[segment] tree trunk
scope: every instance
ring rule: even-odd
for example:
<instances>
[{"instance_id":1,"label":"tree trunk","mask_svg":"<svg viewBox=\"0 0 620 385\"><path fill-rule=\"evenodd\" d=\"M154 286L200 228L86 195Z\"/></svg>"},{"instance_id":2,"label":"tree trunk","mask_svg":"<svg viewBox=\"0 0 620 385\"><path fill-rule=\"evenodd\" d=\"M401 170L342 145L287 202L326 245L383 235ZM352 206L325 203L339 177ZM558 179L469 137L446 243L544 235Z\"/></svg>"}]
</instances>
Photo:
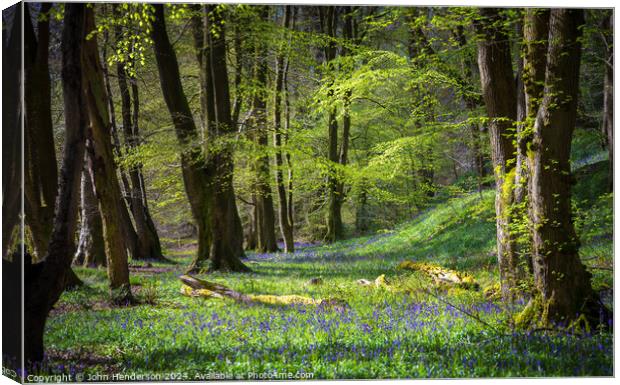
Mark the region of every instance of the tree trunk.
<instances>
[{"instance_id":1,"label":"tree trunk","mask_svg":"<svg viewBox=\"0 0 620 385\"><path fill-rule=\"evenodd\" d=\"M267 87L267 53L263 42L258 35L254 45L255 56L254 60L253 77L257 88L253 93L251 126L252 136L257 145L260 154L253 165L255 176L254 186L255 192L255 198L257 241L257 251L262 252L273 252L278 251L278 247L275 234L275 214L270 183L270 169L269 156L264 153L268 146L267 109L266 93ZM268 20L268 7L261 7L261 19Z\"/></svg>"},{"instance_id":2,"label":"tree trunk","mask_svg":"<svg viewBox=\"0 0 620 385\"><path fill-rule=\"evenodd\" d=\"M211 229L213 233L210 256L211 270L250 271L240 260L244 258L243 241L243 231L237 208L232 181L234 170L232 151L229 143L224 143L223 147L214 152L209 147L206 156L214 171L213 178L209 181L212 185L212 216ZM211 75L207 78L207 87L211 86L213 91L212 95L207 95L207 103L212 105L212 113L207 113L209 136L216 140L235 132L235 128L231 119L231 111L229 85L226 63L226 51L225 24L220 9L213 5L205 5L205 21L204 25L205 41L208 47L206 54L205 69Z\"/></svg>"},{"instance_id":3,"label":"tree trunk","mask_svg":"<svg viewBox=\"0 0 620 385\"><path fill-rule=\"evenodd\" d=\"M220 244L226 240L218 239L218 247L214 247L214 235L213 223L224 228L225 222L217 222L214 212L215 194L215 187L220 185L214 180L215 170L211 161L207 162L199 143L199 137L188 102L182 87L176 55L168 37L165 25L163 5L156 4L151 35L153 40L161 85L165 101L173 121L177 138L181 147L181 162L185 188L198 230L198 251L188 270L197 271L207 269L210 255L214 255L214 259L230 257L223 254L212 254L212 250L219 252L222 248ZM205 85L205 117L209 119L215 116L213 89L210 85L211 72L202 69L211 63L203 45L196 44L199 55ZM236 227L241 231L230 236L238 236L239 240L232 248L238 256L236 261L231 257L230 269L244 271L248 270L238 258L243 255L242 231L238 214L236 220L225 224ZM212 263L210 267L226 269L226 264Z\"/></svg>"},{"instance_id":4,"label":"tree trunk","mask_svg":"<svg viewBox=\"0 0 620 385\"><path fill-rule=\"evenodd\" d=\"M467 109L472 112L475 112L478 106L481 105L482 100L477 96L472 96L475 91L471 85L467 83L469 79L473 79L473 72L475 69L475 60L473 55L466 54L463 64L464 69L462 78L456 79L464 89L463 95L463 100ZM478 123L472 123L469 127L472 143L471 149L474 167L478 180L478 192L482 191L486 175L486 171L484 165L484 155L481 150L482 140ZM460 48L465 49L467 44L465 35L464 26L460 25L453 31L454 36L458 43Z\"/></svg>"},{"instance_id":5,"label":"tree trunk","mask_svg":"<svg viewBox=\"0 0 620 385\"><path fill-rule=\"evenodd\" d=\"M48 60L49 40L49 23L48 18L39 18L37 25L38 36L35 36L28 5L24 5L24 26L25 52L24 60L26 68L25 85L25 104L26 108L25 125L25 144L24 171L25 205L26 221L31 231L36 256L40 259L45 256L51 234L54 214L54 206L57 190L57 166L52 125L50 80ZM45 14L51 9L51 3L42 3L39 14Z\"/></svg>"},{"instance_id":6,"label":"tree trunk","mask_svg":"<svg viewBox=\"0 0 620 385\"><path fill-rule=\"evenodd\" d=\"M137 238L138 248L132 258L138 260L164 260L158 235L148 211L144 182L141 170L141 165L133 165L129 171L128 194L129 207L133 216ZM138 117L139 113L139 103L136 79L131 79L131 96L127 81L128 76L123 63L118 62L117 67L117 73L120 92L124 139L129 151L135 150L139 143ZM119 39L120 32L117 32L117 39Z\"/></svg>"},{"instance_id":7,"label":"tree trunk","mask_svg":"<svg viewBox=\"0 0 620 385\"><path fill-rule=\"evenodd\" d=\"M103 226L97 200L95 196L92 176L86 167L82 173L81 184L81 223L79 241L74 259L74 263L90 267L106 266L106 262L105 245L103 237Z\"/></svg>"},{"instance_id":8,"label":"tree trunk","mask_svg":"<svg viewBox=\"0 0 620 385\"><path fill-rule=\"evenodd\" d=\"M338 144L338 131L337 112L336 107L331 107L328 113L328 160L330 165L327 177L328 201L327 228L326 241L332 242L343 238L343 229L338 192L338 172L335 166L339 163ZM325 61L329 62L336 58L337 51L336 43L332 40L337 37L336 33L337 25L337 9L333 6L319 7L321 27L321 32L332 38L325 48ZM326 98L330 99L334 97L334 90L330 89Z\"/></svg>"},{"instance_id":9,"label":"tree trunk","mask_svg":"<svg viewBox=\"0 0 620 385\"><path fill-rule=\"evenodd\" d=\"M604 93L603 110L602 133L606 141L609 157L608 191L613 192L613 150L614 146L613 139L613 108L614 104L613 99L613 69L614 57L613 53L614 49L613 44L613 12L610 12L609 17L604 18L602 28L604 33L609 34L605 37L606 55L604 78Z\"/></svg>"},{"instance_id":10,"label":"tree trunk","mask_svg":"<svg viewBox=\"0 0 620 385\"><path fill-rule=\"evenodd\" d=\"M20 92L22 85L20 80L22 76L21 67L22 46L21 42L22 16L22 4L18 4L14 8L13 26L7 41L5 29L3 27L3 59L2 74L3 78L2 97L2 141L3 145L2 156L2 258L7 256L14 231L19 221L22 191L21 165L22 149L22 129L21 125L23 114L23 109Z\"/></svg>"},{"instance_id":11,"label":"tree trunk","mask_svg":"<svg viewBox=\"0 0 620 385\"><path fill-rule=\"evenodd\" d=\"M505 299L511 299L519 293L518 284L525 276L525 271L515 252L514 244L515 240L511 233L511 216L510 209L514 200L513 193L515 170L514 160L515 148L510 133L516 119L516 93L511 62L510 45L507 33L502 28L503 19L499 9L483 8L480 11L482 20L476 22L477 31L482 36L478 43L478 60L483 96L488 114L492 161L495 172L496 188L496 197L495 204L496 212L497 250L502 293Z\"/></svg>"},{"instance_id":12,"label":"tree trunk","mask_svg":"<svg viewBox=\"0 0 620 385\"><path fill-rule=\"evenodd\" d=\"M84 36L84 4L70 3L65 5L65 23L61 41L62 59L62 79L64 102L65 130L65 141L62 164L60 171L53 229L47 255L43 262L29 266L26 270L24 322L24 355L26 363L43 360L43 334L46 320L50 310L63 291L74 251L74 236L76 225L79 194L80 174L83 166L85 129L87 120L84 114L85 108L82 95L81 54Z\"/></svg>"},{"instance_id":13,"label":"tree trunk","mask_svg":"<svg viewBox=\"0 0 620 385\"><path fill-rule=\"evenodd\" d=\"M163 96L172 119L181 153L181 164L184 184L198 233L198 251L187 271L199 271L206 269L211 245L210 218L211 214L209 201L211 193L207 178L210 171L205 163L199 143L200 138L197 131L188 102L182 87L177 59L173 48L169 40L165 25L163 5L157 4L154 8L154 17L151 34L154 44L155 53ZM204 44L202 38L197 47L197 54L200 65L204 60ZM200 79L205 84L201 89L208 94L210 90L206 85L206 80ZM207 107L206 98L203 106Z\"/></svg>"},{"instance_id":14,"label":"tree trunk","mask_svg":"<svg viewBox=\"0 0 620 385\"><path fill-rule=\"evenodd\" d=\"M535 120L533 138L529 159L531 175L530 192L532 209L531 214L533 241L533 261L536 296L542 307L541 324L565 323L575 319L580 314L584 314L592 321L598 321L599 309L590 281L591 275L580 261L578 253L579 244L572 221L570 158L571 141L576 119L580 57L580 27L584 22L583 9L551 9L549 21L549 36L543 98ZM537 95L528 94L532 99Z\"/></svg>"},{"instance_id":15,"label":"tree trunk","mask_svg":"<svg viewBox=\"0 0 620 385\"><path fill-rule=\"evenodd\" d=\"M285 54L283 51L284 47L282 44L276 58L276 77L274 95L274 145L276 148L275 161L276 159L276 186L278 194L279 206L279 220L281 232L285 246L285 252L290 253L294 252L293 224L289 221L289 204L293 203L288 201L283 174L283 156L281 148L282 146L282 96L285 72ZM282 27L288 29L290 25L291 15L291 6L286 6L284 16L282 22Z\"/></svg>"},{"instance_id":16,"label":"tree trunk","mask_svg":"<svg viewBox=\"0 0 620 385\"><path fill-rule=\"evenodd\" d=\"M83 49L83 88L90 124L87 146L89 167L93 175L95 190L102 218L107 260L107 266L111 298L118 303L125 303L132 300L132 296L129 279L128 260L125 238L122 224L124 206L114 160L106 92L96 39L90 39L85 41ZM85 15L85 33L95 30L93 8L86 8Z\"/></svg>"},{"instance_id":17,"label":"tree trunk","mask_svg":"<svg viewBox=\"0 0 620 385\"><path fill-rule=\"evenodd\" d=\"M28 282L33 281L29 273L23 270L26 266L25 259L21 247L16 251L9 253L12 234L18 223L20 213L21 181L21 151L22 147L21 122L23 114L21 101L21 60L23 49L21 42L22 18L22 6L28 6L23 3L18 3L2 11L3 22L2 37L2 197L2 366L16 370L23 368L22 359L24 339L21 332L24 321L24 303L22 297L24 282L21 275L27 276ZM39 351L43 351L41 335ZM38 314L44 319L47 314ZM6 26L12 21L11 29ZM25 380L22 374L21 381Z\"/></svg>"}]
</instances>

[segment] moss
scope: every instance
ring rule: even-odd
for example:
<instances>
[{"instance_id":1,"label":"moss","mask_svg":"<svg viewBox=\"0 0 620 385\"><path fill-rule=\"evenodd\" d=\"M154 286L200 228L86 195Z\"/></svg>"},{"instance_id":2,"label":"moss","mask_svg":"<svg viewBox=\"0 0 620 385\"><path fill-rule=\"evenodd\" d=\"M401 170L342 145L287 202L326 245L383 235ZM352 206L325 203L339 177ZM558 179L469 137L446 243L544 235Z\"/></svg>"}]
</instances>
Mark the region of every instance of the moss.
<instances>
[{"instance_id":1,"label":"moss","mask_svg":"<svg viewBox=\"0 0 620 385\"><path fill-rule=\"evenodd\" d=\"M525 329L529 328L533 326L537 323L537 319L542 312L542 298L538 295L531 299L523 310L515 316L514 322L516 327L519 329Z\"/></svg>"},{"instance_id":2,"label":"moss","mask_svg":"<svg viewBox=\"0 0 620 385\"><path fill-rule=\"evenodd\" d=\"M500 283L495 283L491 285L484 288L483 293L485 297L485 298L490 299L492 300L501 298L501 287Z\"/></svg>"},{"instance_id":3,"label":"moss","mask_svg":"<svg viewBox=\"0 0 620 385\"><path fill-rule=\"evenodd\" d=\"M403 261L398 266L399 269L418 271L423 272L434 279L436 284L441 285L455 285L464 289L479 290L480 286L476 281L474 277L467 273L457 271L445 268L436 264L425 262Z\"/></svg>"},{"instance_id":4,"label":"moss","mask_svg":"<svg viewBox=\"0 0 620 385\"><path fill-rule=\"evenodd\" d=\"M573 331L574 333L581 334L585 333L588 334L591 332L591 327L590 323L585 315L586 314L580 314L578 318L571 322L569 326L568 325L568 329Z\"/></svg>"}]
</instances>

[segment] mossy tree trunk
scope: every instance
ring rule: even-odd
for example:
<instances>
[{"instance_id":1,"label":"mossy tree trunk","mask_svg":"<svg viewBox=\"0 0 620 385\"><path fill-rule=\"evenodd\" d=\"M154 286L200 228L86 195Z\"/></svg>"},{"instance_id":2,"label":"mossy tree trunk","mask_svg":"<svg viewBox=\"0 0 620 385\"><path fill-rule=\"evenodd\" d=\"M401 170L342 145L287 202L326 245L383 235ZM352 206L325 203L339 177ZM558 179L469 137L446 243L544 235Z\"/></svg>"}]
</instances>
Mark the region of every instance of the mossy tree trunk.
<instances>
[{"instance_id":1,"label":"mossy tree trunk","mask_svg":"<svg viewBox=\"0 0 620 385\"><path fill-rule=\"evenodd\" d=\"M541 324L566 324L582 313L592 321L598 321L600 312L603 308L592 290L590 274L580 260L578 251L579 243L573 224L571 204L571 186L570 153L572 136L576 119L581 48L579 40L581 34L580 29L584 22L584 11L579 9L552 9L548 18L549 40L546 58L543 97L535 119L529 160L531 176L530 188L532 233L533 237L533 262L536 296L542 305ZM530 96L536 98L536 94Z\"/></svg>"},{"instance_id":2,"label":"mossy tree trunk","mask_svg":"<svg viewBox=\"0 0 620 385\"><path fill-rule=\"evenodd\" d=\"M89 130L87 144L89 167L93 175L95 190L102 218L107 260L107 268L112 300L121 303L132 301L132 297L129 279L128 258L125 237L121 223L123 219L123 210L126 210L122 197L120 185L117 177L111 137L111 129L102 69L96 39L87 39L84 44L82 57L83 73L83 90L89 118ZM94 13L92 8L86 8L85 15L85 32L89 33L95 29Z\"/></svg>"},{"instance_id":3,"label":"mossy tree trunk","mask_svg":"<svg viewBox=\"0 0 620 385\"><path fill-rule=\"evenodd\" d=\"M499 9L491 8L481 8L480 13L481 19L476 22L476 29L480 36L478 43L478 60L483 96L489 119L489 133L491 145L491 154L496 183L496 197L495 202L497 242L497 252L503 298L512 299L519 293L519 284L526 276L526 270L515 251L515 238L511 233L511 206L514 202L515 152L511 131L515 124L517 107L516 100L517 96L513 74L509 37L503 26L505 18L501 14Z\"/></svg>"}]
</instances>

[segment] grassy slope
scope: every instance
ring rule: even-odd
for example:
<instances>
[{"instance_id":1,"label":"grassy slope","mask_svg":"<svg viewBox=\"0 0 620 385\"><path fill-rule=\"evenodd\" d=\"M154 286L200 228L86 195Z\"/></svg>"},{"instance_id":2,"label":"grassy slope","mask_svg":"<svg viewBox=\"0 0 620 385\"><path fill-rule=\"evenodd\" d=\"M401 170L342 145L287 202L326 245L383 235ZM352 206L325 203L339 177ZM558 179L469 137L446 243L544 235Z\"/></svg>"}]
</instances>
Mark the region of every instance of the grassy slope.
<instances>
[{"instance_id":1,"label":"grassy slope","mask_svg":"<svg viewBox=\"0 0 620 385\"><path fill-rule=\"evenodd\" d=\"M321 298L338 297L346 300L351 307L345 311L323 308L249 306L216 299L187 298L180 295L178 276L189 261L190 250L169 253L180 264L175 266L155 265L165 271L132 270L132 281L139 297L156 301L154 306L145 304L130 308L109 308L105 305L106 283L104 270L76 269L89 287L65 293L47 326L46 342L51 351L47 371L166 373L180 373L186 379L196 379L196 373L218 372L243 377L250 372L313 372L316 378L391 378L424 377L612 375L612 335L579 336L514 333L497 325L509 318L512 311L499 302L485 299L481 292L424 292L432 285L422 277L395 270L397 263L404 259L427 260L472 273L484 286L496 281L494 249L493 194L489 191L453 199L427 211L390 233L349 240L328 246L305 246L293 255L279 254L249 255L249 264L255 272L249 275L215 274L208 278L247 293L297 294ZM579 217L584 219L578 222L585 241L582 249L587 262L598 266L611 263L612 242L609 199L589 199L600 194L591 181L606 172L603 164L593 166L575 189ZM394 284L407 292L360 287L354 282L360 278L372 279L384 273ZM607 270L595 270L595 281L599 287L611 283ZM323 277L323 285L306 287L305 282L314 277ZM473 314L489 326L457 310L446 302Z\"/></svg>"}]
</instances>

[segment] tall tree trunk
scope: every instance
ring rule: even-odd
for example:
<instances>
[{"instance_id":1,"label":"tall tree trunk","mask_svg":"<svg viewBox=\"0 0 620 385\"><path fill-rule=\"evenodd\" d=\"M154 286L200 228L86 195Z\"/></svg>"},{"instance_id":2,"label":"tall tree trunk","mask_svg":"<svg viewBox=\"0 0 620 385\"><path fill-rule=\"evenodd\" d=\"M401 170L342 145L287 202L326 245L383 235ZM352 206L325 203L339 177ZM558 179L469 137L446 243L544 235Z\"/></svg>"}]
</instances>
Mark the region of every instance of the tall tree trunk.
<instances>
[{"instance_id":1,"label":"tall tree trunk","mask_svg":"<svg viewBox=\"0 0 620 385\"><path fill-rule=\"evenodd\" d=\"M590 281L591 275L580 261L578 253L579 243L572 221L570 158L571 141L576 119L579 71L581 48L579 41L580 29L584 22L583 9L551 9L549 20L549 38L544 86L544 95L536 117L529 159L531 172L530 195L532 208L531 214L533 241L533 263L536 294L541 310L540 322L544 324L568 322L576 318L578 314L584 314L592 321L598 321L600 308L593 292ZM537 97L530 94L531 99Z\"/></svg>"},{"instance_id":2,"label":"tall tree trunk","mask_svg":"<svg viewBox=\"0 0 620 385\"><path fill-rule=\"evenodd\" d=\"M66 277L69 270L74 252L74 235L76 228L80 178L84 156L84 143L87 120L84 115L85 107L83 103L81 65L81 56L84 37L84 4L70 3L65 5L65 19L61 45L62 55L62 79L64 103L65 129L65 141L62 164L60 171L53 229L47 255L42 262L27 269L25 288L24 329L24 356L26 362L39 361L43 359L43 334L47 317L52 307L64 290Z\"/></svg>"},{"instance_id":3,"label":"tall tree trunk","mask_svg":"<svg viewBox=\"0 0 620 385\"><path fill-rule=\"evenodd\" d=\"M157 4L154 8L154 17L151 33L163 96L172 119L181 153L181 165L184 184L198 233L198 251L188 269L190 271L200 271L206 269L211 245L212 237L210 229L211 213L209 201L211 195L210 186L207 179L211 171L207 168L199 142L200 138L193 119L190 107L182 87L176 54L169 40L165 24L163 5ZM201 37L196 45L197 57L201 66L204 61L204 41ZM208 108L205 95L211 91L206 85L206 79L201 78L201 83L205 83L201 88L205 94L204 109ZM200 27L202 23L196 14L192 20ZM203 37L201 27L198 36Z\"/></svg>"},{"instance_id":4,"label":"tall tree trunk","mask_svg":"<svg viewBox=\"0 0 620 385\"><path fill-rule=\"evenodd\" d=\"M270 168L269 157L265 152L269 144L268 139L267 116L267 52L260 36L256 36L254 43L254 61L253 76L257 89L253 92L251 128L252 136L257 145L258 149L261 153L253 164L255 175L254 187L255 191L255 201L257 240L257 251L262 252L274 252L278 250L275 232L275 214L270 183ZM262 20L268 20L268 7L261 7L260 16Z\"/></svg>"},{"instance_id":5,"label":"tall tree trunk","mask_svg":"<svg viewBox=\"0 0 620 385\"><path fill-rule=\"evenodd\" d=\"M342 222L338 193L338 172L335 166L339 163L338 142L338 131L337 112L336 107L331 107L328 112L328 160L330 165L327 178L328 200L327 227L326 241L333 242L342 238L344 233ZM337 25L337 9L333 6L319 7L321 27L321 32L332 38L325 48L325 60L327 63L335 59L337 52L336 42L333 39L337 37L336 33ZM326 98L330 99L334 97L334 91L331 87Z\"/></svg>"},{"instance_id":6,"label":"tall tree trunk","mask_svg":"<svg viewBox=\"0 0 620 385\"><path fill-rule=\"evenodd\" d=\"M606 46L606 51L604 75L604 91L602 133L605 136L609 157L608 191L613 192L613 151L614 147L613 138L613 108L614 104L613 99L613 81L614 61L613 30L613 12L610 13L603 21L602 29L604 34L604 42Z\"/></svg>"},{"instance_id":7,"label":"tall tree trunk","mask_svg":"<svg viewBox=\"0 0 620 385\"><path fill-rule=\"evenodd\" d=\"M243 231L237 208L235 195L232 182L234 170L234 163L230 144L225 143L216 153L211 148L207 149L207 159L213 166L213 178L209 181L212 185L212 206L211 229L213 233L210 255L210 269L215 270L249 271L241 261L245 256L243 248ZM209 135L216 141L236 131L231 118L231 109L228 76L226 62L226 50L225 27L222 10L213 5L205 5L205 21L204 25L205 39L208 48L205 63L210 74L207 78L207 87L211 86L213 91L211 100L207 99L207 104L212 104L214 114L207 114Z\"/></svg>"},{"instance_id":8,"label":"tall tree trunk","mask_svg":"<svg viewBox=\"0 0 620 385\"><path fill-rule=\"evenodd\" d=\"M279 206L279 219L280 227L285 246L285 252L290 253L294 252L293 224L289 221L288 206L293 203L288 201L283 174L283 169L282 138L282 96L285 72L285 57L283 43L276 57L276 77L274 95L274 145L276 149L275 157L276 163L276 186L278 194ZM291 15L291 6L286 6L284 16L282 20L282 27L288 29L290 25Z\"/></svg>"},{"instance_id":9,"label":"tall tree trunk","mask_svg":"<svg viewBox=\"0 0 620 385\"><path fill-rule=\"evenodd\" d=\"M87 146L89 166L94 178L95 192L98 200L102 218L107 260L108 275L112 299L116 302L123 303L132 301L132 296L129 279L128 260L125 238L122 226L123 212L125 208L121 193L120 185L117 177L112 144L108 108L103 76L96 39L89 39L84 42L83 53L83 83L84 97L87 107L90 125ZM92 8L85 8L85 33L95 30L94 12Z\"/></svg>"},{"instance_id":10,"label":"tall tree trunk","mask_svg":"<svg viewBox=\"0 0 620 385\"><path fill-rule=\"evenodd\" d=\"M2 348L2 365L16 371L24 366L22 360L24 338L20 330L24 324L24 305L22 297L24 282L21 275L26 275L29 283L33 278L24 269L26 262L21 247L9 254L12 233L17 226L20 213L21 181L21 152L22 146L21 125L23 113L21 101L21 60L23 49L21 42L22 18L22 6L28 6L23 3L17 4L2 10L3 23L2 28L2 187ZM12 28L7 27L12 20ZM42 335L39 342L42 344ZM21 381L25 380L22 374ZM39 315L43 318L47 315ZM39 350L43 350L42 345Z\"/></svg>"},{"instance_id":11,"label":"tall tree trunk","mask_svg":"<svg viewBox=\"0 0 620 385\"><path fill-rule=\"evenodd\" d=\"M144 183L140 164L132 166L129 172L130 184L128 181L128 197L129 207L133 216L137 238L138 248L132 258L138 260L164 260L158 235L148 211ZM131 79L131 95L128 83L128 76L123 63L118 62L117 67L117 74L120 92L124 139L129 151L135 150L139 143L138 117L139 113L139 103L137 85L135 79ZM120 32L117 32L117 39L119 39Z\"/></svg>"},{"instance_id":12,"label":"tall tree trunk","mask_svg":"<svg viewBox=\"0 0 620 385\"><path fill-rule=\"evenodd\" d=\"M477 31L482 36L478 43L478 61L483 95L489 119L489 129L492 160L495 172L496 188L496 197L495 204L496 212L497 250L503 298L512 299L519 291L518 285L525 275L525 271L515 252L514 244L515 240L511 233L511 216L510 209L514 200L513 193L515 170L514 160L515 148L510 133L516 119L516 92L511 63L510 45L507 33L502 26L504 18L500 14L500 9L482 8L480 12L482 20L476 22Z\"/></svg>"},{"instance_id":13,"label":"tall tree trunk","mask_svg":"<svg viewBox=\"0 0 620 385\"><path fill-rule=\"evenodd\" d=\"M348 159L348 153L351 125L351 119L350 110L352 90L348 89L344 92L343 103L342 139L338 155L338 162L340 166L346 166ZM344 202L345 196L343 176L341 172L337 172L337 180L336 189L333 201L334 228L335 239L342 238L344 234L341 216L342 207ZM354 39L353 33L352 12L352 7L344 7L344 14L343 36L348 43L352 43ZM350 54L349 50L345 45L342 49L342 57Z\"/></svg>"},{"instance_id":14,"label":"tall tree trunk","mask_svg":"<svg viewBox=\"0 0 620 385\"><path fill-rule=\"evenodd\" d=\"M472 55L466 54L463 64L463 77L457 80L464 89L463 95L463 100L467 109L471 112L475 112L476 108L481 105L482 101L479 96L473 96L474 92L473 87L467 83L469 79L473 79L473 73L475 69L475 59ZM471 147L473 158L474 167L478 180L478 192L481 192L484 184L484 179L486 176L486 171L484 165L484 155L482 152L481 131L478 123L472 123L469 127L472 143ZM453 33L457 41L460 48L465 49L467 42L463 25L458 25Z\"/></svg>"},{"instance_id":15,"label":"tall tree trunk","mask_svg":"<svg viewBox=\"0 0 620 385\"><path fill-rule=\"evenodd\" d=\"M238 226L240 232L233 235L239 237L239 242L232 247L238 255L236 260L228 255L219 253L223 239L218 239L218 247L214 247L214 239L216 235L212 227L214 223L224 229L225 222L216 222L222 218L215 218L213 205L221 203L215 201L215 188L219 184L214 181L215 169L210 161L206 161L199 143L199 137L191 111L181 83L177 58L166 31L163 5L156 4L151 35L153 40L161 85L165 101L173 121L177 138L181 147L181 162L185 188L198 230L198 251L189 268L190 271L199 271L208 268L206 263L210 262L213 269L227 269L245 271L250 270L241 263L239 257L243 255L242 232L240 221L237 214L237 221L232 220L232 227ZM208 85L212 84L211 72L202 70L206 66L211 64L204 45L208 40L202 38L202 45L196 43L205 84L205 103L206 111L205 118L210 119L216 115L213 100L214 89ZM231 260L229 264L212 263L209 256L213 254L215 259L226 258Z\"/></svg>"},{"instance_id":16,"label":"tall tree trunk","mask_svg":"<svg viewBox=\"0 0 620 385\"><path fill-rule=\"evenodd\" d=\"M24 5L24 30L25 48L24 59L26 68L25 85L25 105L26 109L25 124L25 162L24 169L25 205L26 221L31 231L36 256L40 259L45 256L51 234L54 212L54 206L57 190L57 166L52 125L50 80L48 59L49 41L49 24L48 17L39 17L37 25L38 36L35 36L28 5ZM49 12L52 3L41 3L40 15Z\"/></svg>"},{"instance_id":17,"label":"tall tree trunk","mask_svg":"<svg viewBox=\"0 0 620 385\"><path fill-rule=\"evenodd\" d=\"M82 173L81 184L81 223L78 246L74 259L74 263L83 265L89 267L106 266L105 244L103 236L103 227L102 220L94 190L92 176L86 167Z\"/></svg>"},{"instance_id":18,"label":"tall tree trunk","mask_svg":"<svg viewBox=\"0 0 620 385\"><path fill-rule=\"evenodd\" d=\"M22 150L22 130L23 106L21 102L21 80L22 76L21 67L22 46L21 42L22 16L22 3L13 8L14 12L13 24L7 40L5 31L3 27L3 59L2 74L3 78L2 99L3 106L2 123L2 168L2 258L7 257L14 230L19 221L22 192L21 164Z\"/></svg>"}]
</instances>

